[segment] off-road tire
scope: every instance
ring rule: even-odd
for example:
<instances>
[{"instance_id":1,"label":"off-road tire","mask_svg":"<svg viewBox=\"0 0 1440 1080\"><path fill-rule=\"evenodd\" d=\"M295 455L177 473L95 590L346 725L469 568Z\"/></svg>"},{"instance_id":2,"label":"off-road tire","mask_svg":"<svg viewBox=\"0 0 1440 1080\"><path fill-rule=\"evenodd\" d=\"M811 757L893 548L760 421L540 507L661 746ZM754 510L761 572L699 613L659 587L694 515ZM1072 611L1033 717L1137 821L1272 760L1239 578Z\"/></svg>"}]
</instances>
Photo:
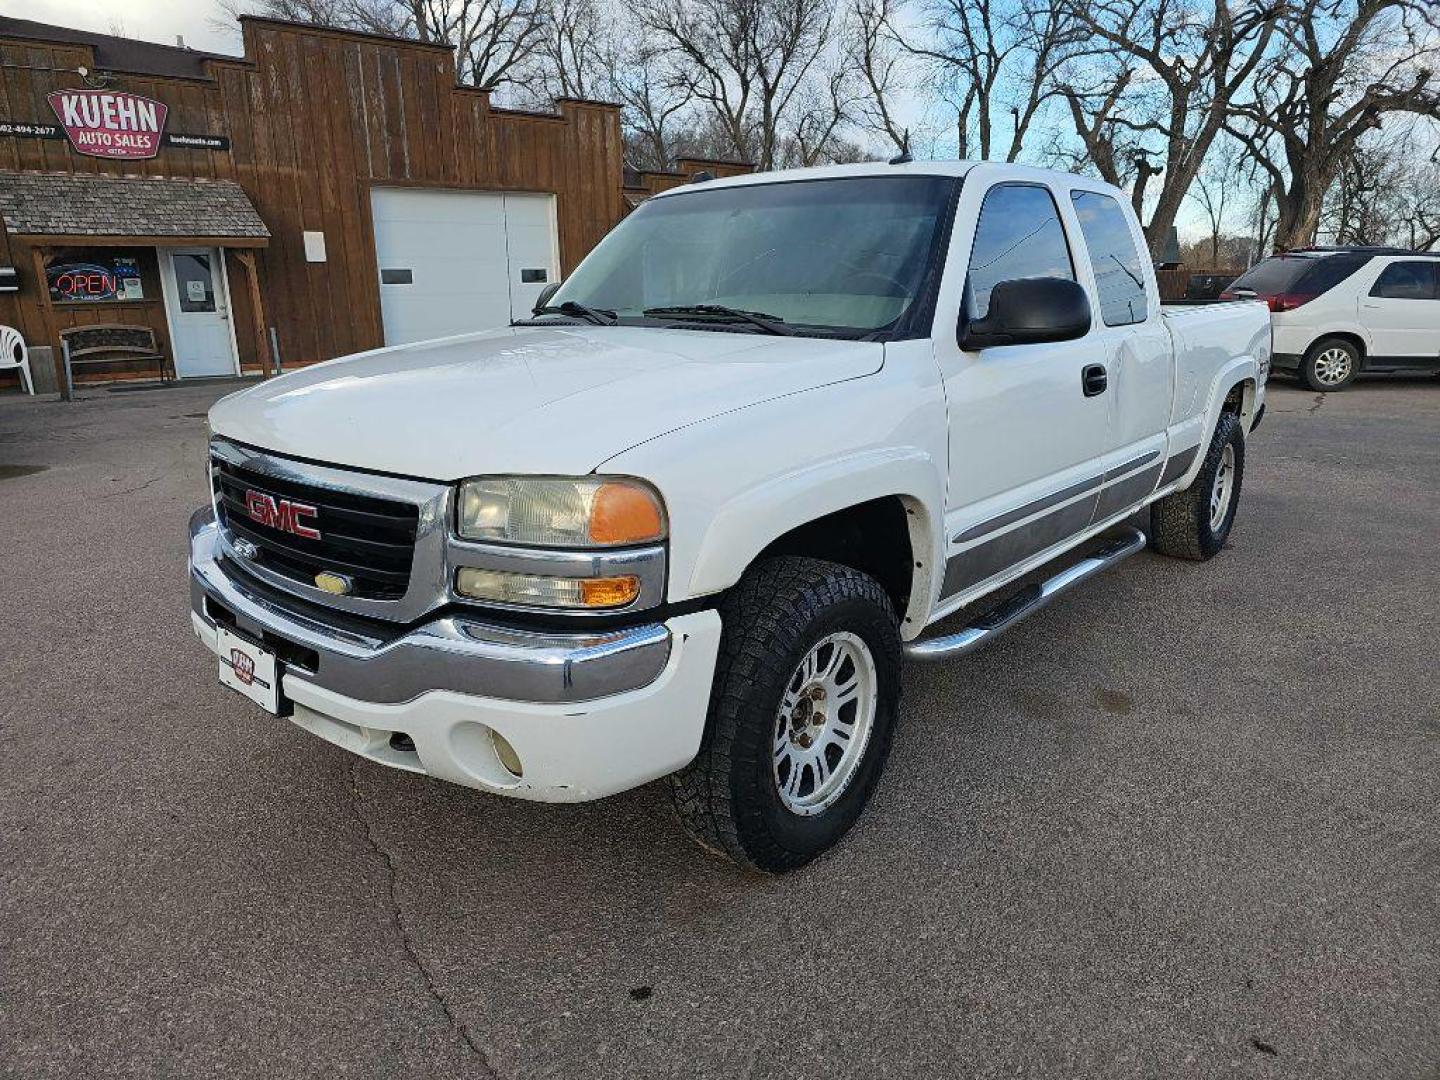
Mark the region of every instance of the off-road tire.
<instances>
[{"instance_id":1,"label":"off-road tire","mask_svg":"<svg viewBox=\"0 0 1440 1080\"><path fill-rule=\"evenodd\" d=\"M1361 370L1362 358L1360 351L1352 342L1342 338L1324 338L1312 345L1302 360L1297 373L1302 384L1312 391L1326 393L1342 390L1350 386ZM1350 356L1350 366L1348 374L1339 382L1324 382L1317 374L1317 362L1323 353L1338 348Z\"/></svg>"},{"instance_id":2,"label":"off-road tire","mask_svg":"<svg viewBox=\"0 0 1440 1080\"><path fill-rule=\"evenodd\" d=\"M1150 542L1153 549L1168 556L1198 561L1209 560L1222 549L1233 525L1242 491L1245 443L1240 417L1228 412L1221 415L1199 474L1188 488L1165 497L1152 504ZM1227 446L1232 447L1234 477L1227 510L1218 528L1212 527L1210 501L1217 471Z\"/></svg>"},{"instance_id":3,"label":"off-road tire","mask_svg":"<svg viewBox=\"0 0 1440 1080\"><path fill-rule=\"evenodd\" d=\"M845 566L812 558L780 557L755 566L725 598L720 607L723 629L704 740L695 761L670 778L673 801L684 827L701 846L754 870L775 873L800 867L835 845L853 824L871 797L888 756L900 698L901 646L896 615L885 591L873 578ZM862 638L875 663L878 694L869 740L848 786L833 804L811 817L794 814L782 803L773 772L772 743L780 701L801 660L827 635L845 630Z\"/></svg>"}]
</instances>

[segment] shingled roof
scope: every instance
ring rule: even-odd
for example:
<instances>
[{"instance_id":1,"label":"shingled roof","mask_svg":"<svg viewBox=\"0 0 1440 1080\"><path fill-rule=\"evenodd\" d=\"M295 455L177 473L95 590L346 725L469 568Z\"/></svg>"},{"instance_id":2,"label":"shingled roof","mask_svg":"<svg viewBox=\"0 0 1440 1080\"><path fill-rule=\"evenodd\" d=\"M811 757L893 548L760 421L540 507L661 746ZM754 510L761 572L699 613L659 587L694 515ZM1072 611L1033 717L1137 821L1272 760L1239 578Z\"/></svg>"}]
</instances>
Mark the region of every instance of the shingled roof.
<instances>
[{"instance_id":1,"label":"shingled roof","mask_svg":"<svg viewBox=\"0 0 1440 1080\"><path fill-rule=\"evenodd\" d=\"M85 173L0 172L0 215L11 235L214 240L262 247L268 240L270 233L244 191L234 181L163 177L122 177Z\"/></svg>"}]
</instances>

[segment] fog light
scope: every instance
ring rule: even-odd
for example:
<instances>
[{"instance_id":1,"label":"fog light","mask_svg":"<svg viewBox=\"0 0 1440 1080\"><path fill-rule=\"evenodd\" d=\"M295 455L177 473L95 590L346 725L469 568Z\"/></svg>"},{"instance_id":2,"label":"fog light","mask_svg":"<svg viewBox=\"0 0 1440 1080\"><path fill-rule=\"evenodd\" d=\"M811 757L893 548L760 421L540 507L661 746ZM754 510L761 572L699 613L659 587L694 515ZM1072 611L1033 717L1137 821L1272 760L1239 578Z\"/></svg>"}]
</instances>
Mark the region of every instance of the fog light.
<instances>
[{"instance_id":1,"label":"fog light","mask_svg":"<svg viewBox=\"0 0 1440 1080\"><path fill-rule=\"evenodd\" d=\"M505 769L517 778L523 777L523 769L518 755L511 744L494 729L489 729L493 745L498 758Z\"/></svg>"},{"instance_id":2,"label":"fog light","mask_svg":"<svg viewBox=\"0 0 1440 1080\"><path fill-rule=\"evenodd\" d=\"M455 591L466 598L521 606L580 609L600 609L624 607L639 596L640 584L638 577L628 576L601 578L561 578L519 574L464 566L456 572Z\"/></svg>"}]
</instances>

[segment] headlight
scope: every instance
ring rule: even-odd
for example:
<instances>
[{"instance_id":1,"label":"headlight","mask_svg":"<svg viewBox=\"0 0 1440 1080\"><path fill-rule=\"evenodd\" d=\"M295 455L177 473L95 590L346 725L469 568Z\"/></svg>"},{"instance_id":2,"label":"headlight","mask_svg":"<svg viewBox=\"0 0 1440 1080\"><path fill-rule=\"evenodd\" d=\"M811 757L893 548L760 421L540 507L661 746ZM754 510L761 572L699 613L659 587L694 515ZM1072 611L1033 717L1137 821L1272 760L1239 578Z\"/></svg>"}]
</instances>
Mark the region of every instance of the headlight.
<instances>
[{"instance_id":1,"label":"headlight","mask_svg":"<svg viewBox=\"0 0 1440 1080\"><path fill-rule=\"evenodd\" d=\"M525 545L573 548L610 547L654 542L665 538L665 512L658 495L648 486L636 480L596 477L574 478L486 477L465 482L460 489L457 531L463 539Z\"/></svg>"}]
</instances>

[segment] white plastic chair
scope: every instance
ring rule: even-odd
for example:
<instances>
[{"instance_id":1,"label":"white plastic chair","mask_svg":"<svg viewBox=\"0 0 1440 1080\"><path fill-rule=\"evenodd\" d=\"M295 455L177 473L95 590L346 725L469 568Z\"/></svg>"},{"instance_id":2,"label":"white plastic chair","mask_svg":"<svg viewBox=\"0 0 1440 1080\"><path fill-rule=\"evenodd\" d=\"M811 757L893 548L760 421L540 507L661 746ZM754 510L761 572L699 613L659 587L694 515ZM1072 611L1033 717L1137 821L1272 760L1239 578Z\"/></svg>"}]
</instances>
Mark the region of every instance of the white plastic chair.
<instances>
[{"instance_id":1,"label":"white plastic chair","mask_svg":"<svg viewBox=\"0 0 1440 1080\"><path fill-rule=\"evenodd\" d=\"M23 388L27 394L34 395L33 383L29 366L27 347L19 332L12 327L0 325L0 370L19 369Z\"/></svg>"}]
</instances>

